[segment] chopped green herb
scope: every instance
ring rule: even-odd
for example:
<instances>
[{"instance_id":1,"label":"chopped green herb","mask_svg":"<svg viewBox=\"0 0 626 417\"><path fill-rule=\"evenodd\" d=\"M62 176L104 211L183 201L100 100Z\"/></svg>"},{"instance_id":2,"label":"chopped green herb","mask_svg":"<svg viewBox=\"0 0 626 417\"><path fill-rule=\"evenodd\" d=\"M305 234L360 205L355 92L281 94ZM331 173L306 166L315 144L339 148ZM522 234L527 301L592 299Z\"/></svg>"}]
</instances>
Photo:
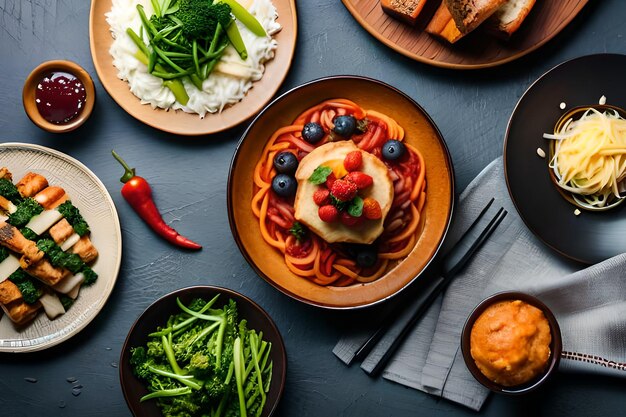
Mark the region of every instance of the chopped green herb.
<instances>
[{"instance_id":1,"label":"chopped green herb","mask_svg":"<svg viewBox=\"0 0 626 417\"><path fill-rule=\"evenodd\" d=\"M29 240L34 240L37 238L37 234L34 231L27 227L24 227L20 229L20 231L25 238Z\"/></svg>"},{"instance_id":2,"label":"chopped green herb","mask_svg":"<svg viewBox=\"0 0 626 417\"><path fill-rule=\"evenodd\" d=\"M9 180L5 178L0 178L0 195L4 197L12 202L17 205L23 201L23 199L20 194L15 185Z\"/></svg>"},{"instance_id":3,"label":"chopped green herb","mask_svg":"<svg viewBox=\"0 0 626 417\"><path fill-rule=\"evenodd\" d=\"M94 283L97 279L98 277L97 273L90 268L90 267L86 265L82 268L81 272L84 274L85 278L84 284L86 285L90 285Z\"/></svg>"},{"instance_id":4,"label":"chopped green herb","mask_svg":"<svg viewBox=\"0 0 626 417\"><path fill-rule=\"evenodd\" d=\"M4 261L9 255L9 250L4 247L0 247L0 262Z\"/></svg>"},{"instance_id":5,"label":"chopped green herb","mask_svg":"<svg viewBox=\"0 0 626 417\"><path fill-rule=\"evenodd\" d=\"M37 242L37 247L46 254L53 266L66 268L73 273L77 273L80 272L84 265L84 263L77 254L64 252L55 242L49 239L42 239Z\"/></svg>"},{"instance_id":6,"label":"chopped green herb","mask_svg":"<svg viewBox=\"0 0 626 417\"><path fill-rule=\"evenodd\" d=\"M9 215L8 222L12 225L19 228L25 226L29 221L32 218L43 211L43 207L32 198L27 198L21 203L17 206L17 210L13 213Z\"/></svg>"},{"instance_id":7,"label":"chopped green herb","mask_svg":"<svg viewBox=\"0 0 626 417\"><path fill-rule=\"evenodd\" d=\"M312 174L309 178L308 181L316 185L318 185L324 183L327 179L329 175L333 172L331 168L326 166L321 165L314 170Z\"/></svg>"},{"instance_id":8,"label":"chopped green herb","mask_svg":"<svg viewBox=\"0 0 626 417\"><path fill-rule=\"evenodd\" d=\"M90 230L88 225L80 213L80 211L69 201L67 201L56 208L72 226L75 232L81 237L87 234Z\"/></svg>"},{"instance_id":9,"label":"chopped green herb","mask_svg":"<svg viewBox=\"0 0 626 417\"><path fill-rule=\"evenodd\" d=\"M300 223L296 221L289 230L289 232L298 240L296 241L301 241L304 237L306 235L307 229Z\"/></svg>"},{"instance_id":10,"label":"chopped green herb","mask_svg":"<svg viewBox=\"0 0 626 417\"><path fill-rule=\"evenodd\" d=\"M330 196L331 200L331 204L336 207L339 211L343 211L347 210L350 204L350 201L346 202L339 200L331 194Z\"/></svg>"},{"instance_id":11,"label":"chopped green herb","mask_svg":"<svg viewBox=\"0 0 626 417\"><path fill-rule=\"evenodd\" d=\"M73 304L75 300L65 294L58 294L60 301L64 308L66 312L70 309Z\"/></svg>"},{"instance_id":12,"label":"chopped green herb","mask_svg":"<svg viewBox=\"0 0 626 417\"><path fill-rule=\"evenodd\" d=\"M39 299L43 293L42 288L42 284L37 281L24 272L22 269L17 269L14 273L10 275L8 279L16 285L21 293L23 298L26 303L31 304L35 303Z\"/></svg>"},{"instance_id":13,"label":"chopped green herb","mask_svg":"<svg viewBox=\"0 0 626 417\"><path fill-rule=\"evenodd\" d=\"M360 196L355 196L348 206L347 211L351 216L355 217L359 217L362 215L363 209L363 200Z\"/></svg>"}]
</instances>

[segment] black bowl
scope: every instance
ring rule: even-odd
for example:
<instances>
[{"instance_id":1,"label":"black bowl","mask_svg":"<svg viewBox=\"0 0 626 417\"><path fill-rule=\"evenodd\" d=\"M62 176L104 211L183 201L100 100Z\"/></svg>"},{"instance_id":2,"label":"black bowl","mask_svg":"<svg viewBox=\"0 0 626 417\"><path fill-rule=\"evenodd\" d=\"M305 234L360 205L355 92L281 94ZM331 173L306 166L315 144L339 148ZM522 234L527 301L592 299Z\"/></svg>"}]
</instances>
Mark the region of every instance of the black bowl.
<instances>
[{"instance_id":1,"label":"black bowl","mask_svg":"<svg viewBox=\"0 0 626 417\"><path fill-rule=\"evenodd\" d=\"M519 292L502 292L491 296L482 301L472 312L469 316L463 328L461 339L461 347L464 360L469 370L476 380L492 391L497 393L513 395L525 394L536 389L549 379L552 374L558 367L562 349L562 342L560 330L558 323L556 319L548 307L537 298L528 294ZM489 307L497 302L519 300L529 304L541 310L544 314L549 323L551 335L550 350L550 356L543 372L531 380L523 384L515 386L504 386L494 382L485 376L479 369L470 353L470 337L472 328L475 322L482 313Z\"/></svg>"},{"instance_id":2,"label":"black bowl","mask_svg":"<svg viewBox=\"0 0 626 417\"><path fill-rule=\"evenodd\" d=\"M263 339L273 344L270 356L273 362L272 379L265 406L261 416L268 417L275 412L284 389L287 363L285 347L281 335L269 315L258 305L250 299L239 293L225 288L210 286L195 286L177 290L162 297L149 306L139 317L131 328L123 345L119 363L120 380L123 393L128 406L135 417L158 417L162 415L154 400L140 403L140 398L148 393L143 382L134 376L129 362L131 347L145 346L149 333L154 332L157 326L165 324L170 316L181 311L175 300L179 298L183 303L187 303L196 298L210 299L219 293L220 297L216 303L217 308L223 306L229 299L233 299L237 304L239 319L247 319L248 328L263 332Z\"/></svg>"}]
</instances>

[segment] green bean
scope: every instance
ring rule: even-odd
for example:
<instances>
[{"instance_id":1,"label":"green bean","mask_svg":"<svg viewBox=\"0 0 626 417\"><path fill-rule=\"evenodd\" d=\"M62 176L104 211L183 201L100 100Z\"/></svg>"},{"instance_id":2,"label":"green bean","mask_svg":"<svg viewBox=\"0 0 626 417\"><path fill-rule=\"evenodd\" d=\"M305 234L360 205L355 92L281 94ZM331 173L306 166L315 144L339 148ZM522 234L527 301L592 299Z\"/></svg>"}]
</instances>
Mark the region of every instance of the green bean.
<instances>
[{"instance_id":1,"label":"green bean","mask_svg":"<svg viewBox=\"0 0 626 417\"><path fill-rule=\"evenodd\" d=\"M215 51L215 48L220 35L221 35L223 29L220 23L218 23L216 27L216 30L212 39L208 50L206 54L204 55L209 55Z\"/></svg>"},{"instance_id":2,"label":"green bean","mask_svg":"<svg viewBox=\"0 0 626 417\"><path fill-rule=\"evenodd\" d=\"M162 50L155 45L152 45L153 50L170 66L175 70L178 72L185 72L185 70L176 64L172 61L164 54Z\"/></svg>"},{"instance_id":3,"label":"green bean","mask_svg":"<svg viewBox=\"0 0 626 417\"><path fill-rule=\"evenodd\" d=\"M155 27L154 26L149 20L145 14L144 10L142 5L138 4L137 7L138 12L140 16L140 18L147 31L147 35L150 40L154 36L156 36L157 32Z\"/></svg>"},{"instance_id":4,"label":"green bean","mask_svg":"<svg viewBox=\"0 0 626 417\"><path fill-rule=\"evenodd\" d=\"M268 35L265 30L258 20L244 7L234 0L222 0L220 1L230 6L233 15L252 32L256 35L263 37Z\"/></svg>"},{"instance_id":5,"label":"green bean","mask_svg":"<svg viewBox=\"0 0 626 417\"><path fill-rule=\"evenodd\" d=\"M161 15L162 17L161 10L158 0L151 0L151 3L155 14L160 17Z\"/></svg>"},{"instance_id":6,"label":"green bean","mask_svg":"<svg viewBox=\"0 0 626 417\"><path fill-rule=\"evenodd\" d=\"M148 49L146 45L140 37L130 28L129 27L126 31L127 33L140 50L145 55L146 59L150 54L150 52ZM147 60L146 63L147 65Z\"/></svg>"},{"instance_id":7,"label":"green bean","mask_svg":"<svg viewBox=\"0 0 626 417\"><path fill-rule=\"evenodd\" d=\"M151 73L153 72L155 67L157 58L157 54L153 50L152 52L149 56L148 68L148 72Z\"/></svg>"},{"instance_id":8,"label":"green bean","mask_svg":"<svg viewBox=\"0 0 626 417\"><path fill-rule=\"evenodd\" d=\"M179 73L175 73L163 72L155 71L151 74L162 79L167 80L178 79L192 74L192 72L187 71Z\"/></svg>"},{"instance_id":9,"label":"green bean","mask_svg":"<svg viewBox=\"0 0 626 417\"><path fill-rule=\"evenodd\" d=\"M175 79L171 80L167 80L163 82L164 86L170 89L174 95L177 101L183 105L187 105L189 98L182 82L180 79Z\"/></svg>"},{"instance_id":10,"label":"green bean","mask_svg":"<svg viewBox=\"0 0 626 417\"><path fill-rule=\"evenodd\" d=\"M189 77L191 81L197 89L202 91L203 87L202 86L203 81L199 76L198 74L194 73L193 73L189 75Z\"/></svg>"},{"instance_id":11,"label":"green bean","mask_svg":"<svg viewBox=\"0 0 626 417\"><path fill-rule=\"evenodd\" d=\"M226 29L226 33L228 38L240 56L242 60L246 60L248 56L246 48L236 23L233 20Z\"/></svg>"},{"instance_id":12,"label":"green bean","mask_svg":"<svg viewBox=\"0 0 626 417\"><path fill-rule=\"evenodd\" d=\"M192 44L192 56L197 75L201 74L200 73L200 66L198 58L198 47L197 40L194 39L193 43Z\"/></svg>"}]
</instances>

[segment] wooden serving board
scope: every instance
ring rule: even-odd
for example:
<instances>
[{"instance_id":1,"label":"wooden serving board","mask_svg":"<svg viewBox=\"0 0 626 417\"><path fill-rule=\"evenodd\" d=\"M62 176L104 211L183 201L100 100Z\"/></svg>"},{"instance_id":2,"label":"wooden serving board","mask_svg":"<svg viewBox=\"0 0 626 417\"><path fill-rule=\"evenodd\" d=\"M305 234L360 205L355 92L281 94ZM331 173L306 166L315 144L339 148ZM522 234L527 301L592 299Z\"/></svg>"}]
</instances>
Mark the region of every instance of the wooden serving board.
<instances>
[{"instance_id":1,"label":"wooden serving board","mask_svg":"<svg viewBox=\"0 0 626 417\"><path fill-rule=\"evenodd\" d=\"M511 61L530 53L550 40L568 25L587 3L589 0L537 0L536 4L518 32L508 41L500 40L481 32L480 28L454 44L435 38L424 31L439 4L439 0L428 0L418 19L417 26L412 26L394 19L383 12L379 0L342 0L345 6L361 26L383 43L400 53L414 60L436 66L457 69L476 69L497 66Z\"/></svg>"}]
</instances>

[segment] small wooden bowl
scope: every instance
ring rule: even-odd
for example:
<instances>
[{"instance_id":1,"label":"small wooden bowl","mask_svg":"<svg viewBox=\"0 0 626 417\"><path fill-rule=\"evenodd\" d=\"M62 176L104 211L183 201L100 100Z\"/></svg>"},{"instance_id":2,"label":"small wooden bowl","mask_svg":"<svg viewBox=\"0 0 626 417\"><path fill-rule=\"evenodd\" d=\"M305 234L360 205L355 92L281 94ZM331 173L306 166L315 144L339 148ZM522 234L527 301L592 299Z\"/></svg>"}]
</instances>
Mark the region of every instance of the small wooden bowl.
<instances>
[{"instance_id":1,"label":"small wooden bowl","mask_svg":"<svg viewBox=\"0 0 626 417\"><path fill-rule=\"evenodd\" d=\"M548 307L537 298L528 294L517 292L502 292L491 296L481 302L472 312L468 318L463 328L461 339L461 346L463 357L467 367L476 380L492 391L498 393L512 395L518 395L527 393L536 389L544 383L558 367L562 349L562 340L559 326L555 317ZM541 310L544 314L549 324L551 333L550 352L550 356L544 371L536 377L529 381L523 384L515 386L504 386L494 382L485 376L479 369L471 355L470 348L470 337L473 326L478 317L489 307L497 302L519 300L529 304Z\"/></svg>"},{"instance_id":2,"label":"small wooden bowl","mask_svg":"<svg viewBox=\"0 0 626 417\"><path fill-rule=\"evenodd\" d=\"M42 63L31 72L24 83L23 94L23 105L27 115L34 124L46 131L54 133L63 133L72 131L79 127L88 119L92 112L95 102L95 91L94 84L89 74L80 66L73 62L65 60L53 60ZM67 123L63 124L55 124L48 121L40 114L37 108L35 100L35 94L37 86L44 74L49 73L55 71L66 72L72 74L78 78L84 86L86 95L85 105L80 114Z\"/></svg>"}]
</instances>

